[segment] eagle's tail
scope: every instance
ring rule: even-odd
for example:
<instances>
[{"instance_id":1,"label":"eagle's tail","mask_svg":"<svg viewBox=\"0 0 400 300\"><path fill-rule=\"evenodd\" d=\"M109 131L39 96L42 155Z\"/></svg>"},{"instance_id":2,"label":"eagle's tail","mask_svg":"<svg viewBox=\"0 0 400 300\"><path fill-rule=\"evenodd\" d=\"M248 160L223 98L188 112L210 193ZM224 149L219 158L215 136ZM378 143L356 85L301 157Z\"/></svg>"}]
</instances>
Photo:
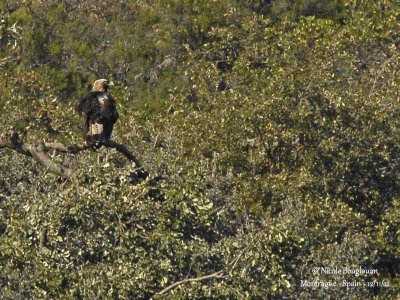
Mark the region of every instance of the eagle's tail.
<instances>
[{"instance_id":1,"label":"eagle's tail","mask_svg":"<svg viewBox=\"0 0 400 300\"><path fill-rule=\"evenodd\" d=\"M103 124L99 123L92 123L90 125L86 140L86 144L96 149L100 148L102 143L104 140L104 133Z\"/></svg>"}]
</instances>

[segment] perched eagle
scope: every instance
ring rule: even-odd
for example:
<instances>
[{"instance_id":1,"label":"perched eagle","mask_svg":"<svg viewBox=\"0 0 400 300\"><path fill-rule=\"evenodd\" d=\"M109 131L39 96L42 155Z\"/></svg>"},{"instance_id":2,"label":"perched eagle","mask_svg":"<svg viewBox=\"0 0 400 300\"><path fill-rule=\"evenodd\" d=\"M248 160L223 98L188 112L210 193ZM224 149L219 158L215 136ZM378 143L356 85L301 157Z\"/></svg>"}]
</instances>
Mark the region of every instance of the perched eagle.
<instances>
[{"instance_id":1,"label":"perched eagle","mask_svg":"<svg viewBox=\"0 0 400 300\"><path fill-rule=\"evenodd\" d=\"M113 86L112 82L105 79L99 79L94 82L90 93L82 98L77 105L77 111L81 118L81 122L84 132L85 139L88 146L92 146L95 148L99 148L103 142L110 140L112 133L113 127L119 116L116 108L116 104L114 99L108 91L109 87Z\"/></svg>"}]
</instances>

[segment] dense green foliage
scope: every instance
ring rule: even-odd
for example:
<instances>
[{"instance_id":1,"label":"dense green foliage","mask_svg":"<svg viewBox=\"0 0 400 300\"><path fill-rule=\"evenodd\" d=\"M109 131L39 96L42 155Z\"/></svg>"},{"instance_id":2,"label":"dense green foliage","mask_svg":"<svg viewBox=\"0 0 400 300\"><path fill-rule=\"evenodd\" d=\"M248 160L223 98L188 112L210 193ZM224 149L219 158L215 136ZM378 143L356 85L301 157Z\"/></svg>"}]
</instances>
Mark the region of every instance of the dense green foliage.
<instances>
[{"instance_id":1,"label":"dense green foliage","mask_svg":"<svg viewBox=\"0 0 400 300\"><path fill-rule=\"evenodd\" d=\"M118 153L108 149L81 152L77 155L54 155L54 160L75 169L82 179L68 181L53 174L29 158L10 150L0 149L0 296L9 299L147 299L173 283L186 278L195 278L225 269L224 277L198 281L170 290L164 297L176 299L396 299L400 293L400 66L400 6L396 0L314 0L190 1L186 0L88 1L28 1L11 0L0 2L0 134L13 125L25 142L56 141L68 144L83 140L74 105L95 78L109 78L117 84L113 91L121 115L113 137L133 150L150 174L149 180L139 181L134 175L134 167ZM364 276L314 274L314 267L377 269L378 273ZM337 287L303 287L302 281L337 281ZM348 288L341 286L342 280L374 283L374 287L365 286Z\"/></svg>"}]
</instances>

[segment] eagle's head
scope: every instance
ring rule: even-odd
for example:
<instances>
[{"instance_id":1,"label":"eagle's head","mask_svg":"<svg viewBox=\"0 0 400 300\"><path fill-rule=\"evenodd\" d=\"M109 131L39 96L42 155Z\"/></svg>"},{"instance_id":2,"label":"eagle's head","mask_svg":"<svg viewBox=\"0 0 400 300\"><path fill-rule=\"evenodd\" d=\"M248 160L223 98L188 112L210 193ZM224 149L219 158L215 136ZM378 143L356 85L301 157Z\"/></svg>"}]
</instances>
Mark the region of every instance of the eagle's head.
<instances>
[{"instance_id":1,"label":"eagle's head","mask_svg":"<svg viewBox=\"0 0 400 300\"><path fill-rule=\"evenodd\" d=\"M107 92L109 88L110 87L114 86L113 82L110 81L105 79L99 79L95 81L92 86L92 92Z\"/></svg>"}]
</instances>

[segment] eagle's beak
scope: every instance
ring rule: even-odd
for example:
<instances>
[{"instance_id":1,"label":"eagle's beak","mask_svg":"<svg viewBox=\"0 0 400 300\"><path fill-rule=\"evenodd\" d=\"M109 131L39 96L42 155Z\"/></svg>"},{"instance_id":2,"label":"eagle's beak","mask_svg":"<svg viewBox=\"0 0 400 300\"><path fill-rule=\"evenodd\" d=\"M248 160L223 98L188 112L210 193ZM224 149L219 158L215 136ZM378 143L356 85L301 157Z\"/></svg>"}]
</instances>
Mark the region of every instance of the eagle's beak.
<instances>
[{"instance_id":1,"label":"eagle's beak","mask_svg":"<svg viewBox=\"0 0 400 300\"><path fill-rule=\"evenodd\" d=\"M114 85L115 84L111 81L109 81L108 85L109 87L113 87Z\"/></svg>"}]
</instances>

